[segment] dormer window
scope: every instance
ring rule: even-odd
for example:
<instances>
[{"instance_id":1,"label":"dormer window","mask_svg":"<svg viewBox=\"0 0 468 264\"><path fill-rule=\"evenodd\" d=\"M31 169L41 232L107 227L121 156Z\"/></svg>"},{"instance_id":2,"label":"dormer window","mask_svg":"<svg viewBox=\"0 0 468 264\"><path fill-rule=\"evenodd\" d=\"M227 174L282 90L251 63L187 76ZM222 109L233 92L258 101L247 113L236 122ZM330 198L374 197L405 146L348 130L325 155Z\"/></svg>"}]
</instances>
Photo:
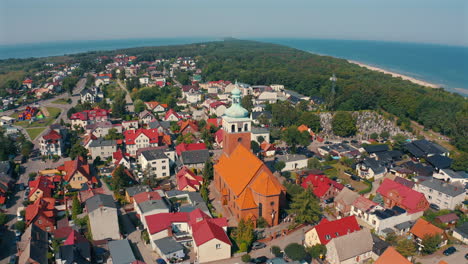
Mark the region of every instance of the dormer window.
<instances>
[{"instance_id":1,"label":"dormer window","mask_svg":"<svg viewBox=\"0 0 468 264\"><path fill-rule=\"evenodd\" d=\"M331 238L331 236L329 235L325 235L325 239L328 240L332 239Z\"/></svg>"}]
</instances>

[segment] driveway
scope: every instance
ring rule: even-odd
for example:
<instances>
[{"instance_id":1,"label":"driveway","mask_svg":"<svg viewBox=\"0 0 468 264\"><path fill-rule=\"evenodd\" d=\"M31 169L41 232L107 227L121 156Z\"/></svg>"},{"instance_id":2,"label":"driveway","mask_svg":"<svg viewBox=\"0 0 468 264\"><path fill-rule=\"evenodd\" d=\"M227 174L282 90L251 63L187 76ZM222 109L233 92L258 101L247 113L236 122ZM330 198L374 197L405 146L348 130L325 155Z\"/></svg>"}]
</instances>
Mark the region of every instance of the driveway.
<instances>
[{"instance_id":1,"label":"driveway","mask_svg":"<svg viewBox=\"0 0 468 264\"><path fill-rule=\"evenodd\" d=\"M468 245L454 245L457 250L455 253L449 256L446 256L442 253L445 248L437 251L437 252L431 255L422 257L418 257L417 256L416 261L421 263L424 264L437 264L442 260L450 264L467 264L468 260L464 257L468 252Z\"/></svg>"}]
</instances>

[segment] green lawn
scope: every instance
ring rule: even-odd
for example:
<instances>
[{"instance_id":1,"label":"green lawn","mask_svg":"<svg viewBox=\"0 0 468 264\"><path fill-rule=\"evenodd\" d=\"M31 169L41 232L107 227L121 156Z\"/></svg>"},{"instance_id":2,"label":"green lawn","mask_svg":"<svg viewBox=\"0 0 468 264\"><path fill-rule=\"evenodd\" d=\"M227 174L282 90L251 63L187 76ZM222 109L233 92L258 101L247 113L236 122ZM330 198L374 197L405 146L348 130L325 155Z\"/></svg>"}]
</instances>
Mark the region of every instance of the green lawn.
<instances>
[{"instance_id":1,"label":"green lawn","mask_svg":"<svg viewBox=\"0 0 468 264\"><path fill-rule=\"evenodd\" d=\"M60 114L61 110L61 109L54 107L46 107L46 108L49 113L49 117L55 119Z\"/></svg>"},{"instance_id":2,"label":"green lawn","mask_svg":"<svg viewBox=\"0 0 468 264\"><path fill-rule=\"evenodd\" d=\"M42 131L46 129L46 127L43 127L39 128L27 128L26 130L29 135L32 141L33 140L42 132Z\"/></svg>"},{"instance_id":3,"label":"green lawn","mask_svg":"<svg viewBox=\"0 0 468 264\"><path fill-rule=\"evenodd\" d=\"M65 105L69 104L66 99L61 98L63 99L58 99L54 101L52 101L52 103L57 104L61 104Z\"/></svg>"}]
</instances>

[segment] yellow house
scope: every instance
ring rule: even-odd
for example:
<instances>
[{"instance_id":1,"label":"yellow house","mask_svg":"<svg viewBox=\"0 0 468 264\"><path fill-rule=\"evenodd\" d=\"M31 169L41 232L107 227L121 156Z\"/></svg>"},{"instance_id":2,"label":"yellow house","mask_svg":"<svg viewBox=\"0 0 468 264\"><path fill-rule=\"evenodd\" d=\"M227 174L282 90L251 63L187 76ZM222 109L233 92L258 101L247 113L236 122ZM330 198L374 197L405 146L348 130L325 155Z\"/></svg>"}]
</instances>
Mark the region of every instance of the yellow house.
<instances>
[{"instance_id":1,"label":"yellow house","mask_svg":"<svg viewBox=\"0 0 468 264\"><path fill-rule=\"evenodd\" d=\"M97 184L97 179L91 175L89 163L88 165L87 160L80 156L77 159L69 161L65 161L63 168L59 166L59 170L62 170L64 173L64 180L74 189L81 189L83 184L85 184L89 182L93 184Z\"/></svg>"},{"instance_id":2,"label":"yellow house","mask_svg":"<svg viewBox=\"0 0 468 264\"><path fill-rule=\"evenodd\" d=\"M45 176L39 176L35 179L37 180L32 181L29 183L30 191L29 198L28 196L29 201L33 202L40 198L45 197L51 197L52 191L50 190L54 188L54 187L53 183Z\"/></svg>"}]
</instances>

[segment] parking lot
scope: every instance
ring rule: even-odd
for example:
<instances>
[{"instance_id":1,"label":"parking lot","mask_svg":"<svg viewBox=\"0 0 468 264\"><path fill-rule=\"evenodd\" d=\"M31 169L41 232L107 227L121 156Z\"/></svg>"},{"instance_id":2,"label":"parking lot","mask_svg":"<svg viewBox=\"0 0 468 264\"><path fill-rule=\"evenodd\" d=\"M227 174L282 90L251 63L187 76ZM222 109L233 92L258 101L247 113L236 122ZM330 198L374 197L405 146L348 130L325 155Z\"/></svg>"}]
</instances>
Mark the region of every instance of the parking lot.
<instances>
[{"instance_id":1,"label":"parking lot","mask_svg":"<svg viewBox=\"0 0 468 264\"><path fill-rule=\"evenodd\" d=\"M447 256L443 255L442 252L447 248L444 248L429 256L419 257L417 258L417 262L419 262L423 264L437 264L442 260L448 263L449 264L464 264L468 263L468 259L465 258L465 254L468 254L468 245L454 245L457 250L453 255Z\"/></svg>"}]
</instances>

